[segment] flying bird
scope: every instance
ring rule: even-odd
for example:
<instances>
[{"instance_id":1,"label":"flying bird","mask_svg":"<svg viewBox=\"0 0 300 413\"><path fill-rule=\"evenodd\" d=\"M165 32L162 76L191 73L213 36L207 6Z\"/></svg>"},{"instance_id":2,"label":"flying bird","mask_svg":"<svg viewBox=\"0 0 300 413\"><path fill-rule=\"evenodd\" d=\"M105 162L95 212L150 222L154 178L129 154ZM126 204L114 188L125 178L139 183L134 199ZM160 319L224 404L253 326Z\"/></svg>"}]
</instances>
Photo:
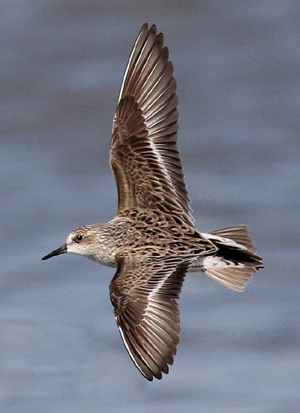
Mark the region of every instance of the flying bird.
<instances>
[{"instance_id":1,"label":"flying bird","mask_svg":"<svg viewBox=\"0 0 300 413\"><path fill-rule=\"evenodd\" d=\"M162 373L168 374L179 341L180 323L178 301L186 272L201 271L214 280L236 291L243 291L246 283L262 265L262 258L257 255L245 224L202 234L194 225L177 144L178 119L176 85L168 50L164 43L162 32L158 34L156 27L144 24L136 40L127 65L119 96L113 124L110 153L110 165L115 176L118 194L117 214L109 223L83 226L71 232L64 245L42 258L43 260L68 252L85 256L104 265L117 268L110 285L110 297L117 325L125 346L135 365L147 380L162 379Z\"/></svg>"}]
</instances>

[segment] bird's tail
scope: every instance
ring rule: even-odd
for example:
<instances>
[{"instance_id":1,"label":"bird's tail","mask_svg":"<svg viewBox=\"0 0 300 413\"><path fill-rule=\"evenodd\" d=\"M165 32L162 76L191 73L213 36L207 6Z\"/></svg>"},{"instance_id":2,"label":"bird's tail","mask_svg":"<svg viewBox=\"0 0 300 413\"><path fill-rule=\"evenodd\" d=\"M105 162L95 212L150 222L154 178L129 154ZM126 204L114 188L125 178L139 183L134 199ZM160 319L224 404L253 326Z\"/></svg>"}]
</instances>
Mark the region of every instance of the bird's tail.
<instances>
[{"instance_id":1,"label":"bird's tail","mask_svg":"<svg viewBox=\"0 0 300 413\"><path fill-rule=\"evenodd\" d=\"M256 254L256 250L248 233L248 227L245 225L238 226L217 230L207 234L201 234L215 244L218 249L214 254L199 258L194 264L190 271L202 270L208 276L214 280L232 289L240 292L244 290L245 284L249 282L253 273L262 267L262 258Z\"/></svg>"}]
</instances>

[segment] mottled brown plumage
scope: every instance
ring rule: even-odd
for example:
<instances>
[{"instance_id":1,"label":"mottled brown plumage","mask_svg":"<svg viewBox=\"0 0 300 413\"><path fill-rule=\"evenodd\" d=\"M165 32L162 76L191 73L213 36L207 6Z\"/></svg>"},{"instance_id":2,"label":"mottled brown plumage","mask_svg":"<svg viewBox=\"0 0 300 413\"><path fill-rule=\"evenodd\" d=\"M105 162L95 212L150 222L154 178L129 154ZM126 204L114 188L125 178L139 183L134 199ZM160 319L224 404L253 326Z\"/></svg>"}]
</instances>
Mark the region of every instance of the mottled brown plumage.
<instances>
[{"instance_id":1,"label":"mottled brown plumage","mask_svg":"<svg viewBox=\"0 0 300 413\"><path fill-rule=\"evenodd\" d=\"M148 380L161 379L163 373L167 374L175 356L180 333L178 301L186 272L201 271L216 281L236 291L242 291L254 272L262 266L262 260L257 254L245 225L215 231L208 234L201 233L194 227L177 144L178 119L176 87L172 64L169 60L168 50L163 44L163 34L157 34L155 25L150 28L145 24L140 31L131 54L122 84L113 125L110 155L110 164L115 176L118 190L118 205L116 217L108 223L88 225L77 229L68 236L66 244L44 257L44 259L67 252L83 255L105 265L118 268L110 286L110 296L117 324L126 348L135 365Z\"/></svg>"}]
</instances>

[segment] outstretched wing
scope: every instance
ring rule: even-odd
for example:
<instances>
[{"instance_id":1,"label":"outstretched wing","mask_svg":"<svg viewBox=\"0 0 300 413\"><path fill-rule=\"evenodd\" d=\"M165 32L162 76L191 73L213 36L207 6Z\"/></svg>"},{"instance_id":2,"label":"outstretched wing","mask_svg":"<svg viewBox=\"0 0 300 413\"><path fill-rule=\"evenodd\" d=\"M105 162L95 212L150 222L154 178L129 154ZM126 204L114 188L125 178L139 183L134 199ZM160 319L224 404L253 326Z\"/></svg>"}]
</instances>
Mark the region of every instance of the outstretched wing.
<instances>
[{"instance_id":1,"label":"outstretched wing","mask_svg":"<svg viewBox=\"0 0 300 413\"><path fill-rule=\"evenodd\" d=\"M163 34L157 34L155 25L150 28L145 24L140 31L130 56L121 89L113 125L110 155L110 163L116 179L118 191L118 214L137 208L144 208L153 209L179 216L188 224L192 224L193 220L191 214L188 195L184 181L181 162L177 146L178 115L177 108L176 84L173 74L173 67L169 59L167 47L163 47Z\"/></svg>"},{"instance_id":2,"label":"outstretched wing","mask_svg":"<svg viewBox=\"0 0 300 413\"><path fill-rule=\"evenodd\" d=\"M141 373L150 381L154 378L161 379L163 373L167 374L169 370L168 365L173 365L173 357L176 353L176 346L179 342L180 322L178 305L176 301L179 297L184 277L190 263L175 257L149 259L139 263L127 256L119 260L117 271L110 285L110 296L117 324L125 346L132 360Z\"/></svg>"}]
</instances>

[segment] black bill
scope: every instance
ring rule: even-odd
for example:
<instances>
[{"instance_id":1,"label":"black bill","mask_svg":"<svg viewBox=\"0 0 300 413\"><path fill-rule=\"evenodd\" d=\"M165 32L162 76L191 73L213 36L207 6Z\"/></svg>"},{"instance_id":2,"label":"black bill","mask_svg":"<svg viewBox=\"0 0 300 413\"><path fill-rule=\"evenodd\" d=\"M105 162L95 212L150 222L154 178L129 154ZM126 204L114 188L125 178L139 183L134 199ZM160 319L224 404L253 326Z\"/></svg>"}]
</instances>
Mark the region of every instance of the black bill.
<instances>
[{"instance_id":1,"label":"black bill","mask_svg":"<svg viewBox=\"0 0 300 413\"><path fill-rule=\"evenodd\" d=\"M42 260L47 260L47 259L52 257L55 256L60 255L67 252L67 244L65 244L63 245L57 249L53 251L47 255L42 258Z\"/></svg>"}]
</instances>

